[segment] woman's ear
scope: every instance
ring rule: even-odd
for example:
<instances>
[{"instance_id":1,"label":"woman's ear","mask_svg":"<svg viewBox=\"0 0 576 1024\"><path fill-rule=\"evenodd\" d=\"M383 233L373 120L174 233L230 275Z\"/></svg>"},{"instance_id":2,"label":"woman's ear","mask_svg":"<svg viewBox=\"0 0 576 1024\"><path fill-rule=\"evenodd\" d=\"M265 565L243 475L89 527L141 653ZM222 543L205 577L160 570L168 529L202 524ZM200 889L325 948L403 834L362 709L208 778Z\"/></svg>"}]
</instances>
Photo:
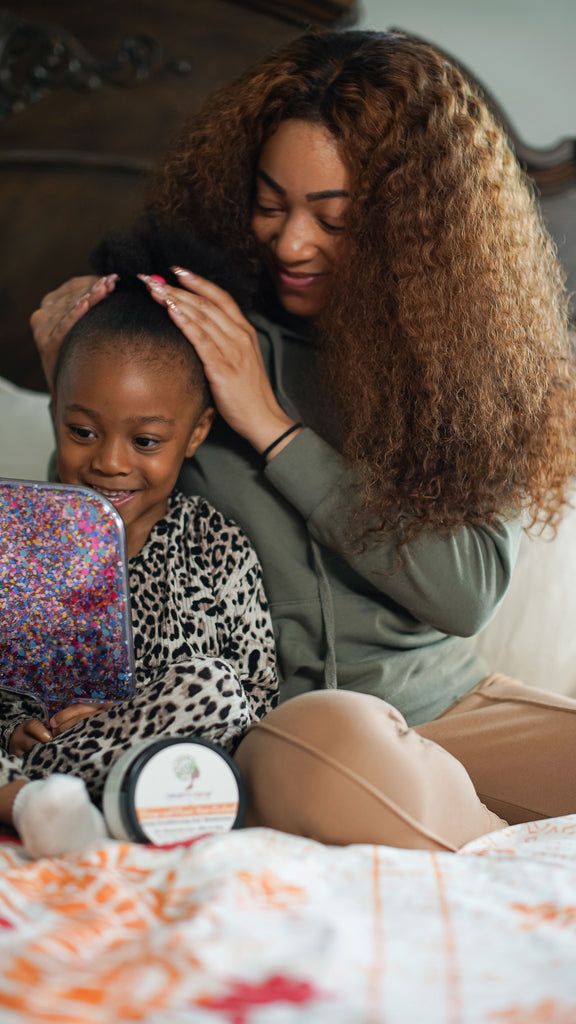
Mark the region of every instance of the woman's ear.
<instances>
[{"instance_id":1,"label":"woman's ear","mask_svg":"<svg viewBox=\"0 0 576 1024\"><path fill-rule=\"evenodd\" d=\"M200 445L205 439L209 432L216 414L215 407L209 406L200 416L195 425L190 436L184 457L189 458L193 456Z\"/></svg>"}]
</instances>

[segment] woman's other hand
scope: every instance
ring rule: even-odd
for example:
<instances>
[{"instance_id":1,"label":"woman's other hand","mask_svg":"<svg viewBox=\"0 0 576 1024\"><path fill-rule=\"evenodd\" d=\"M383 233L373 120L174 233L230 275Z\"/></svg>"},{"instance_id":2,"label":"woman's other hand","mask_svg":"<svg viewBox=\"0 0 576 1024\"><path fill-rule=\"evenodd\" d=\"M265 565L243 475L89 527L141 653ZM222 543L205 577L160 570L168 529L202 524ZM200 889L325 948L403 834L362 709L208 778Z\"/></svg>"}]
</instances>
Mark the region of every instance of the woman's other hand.
<instances>
[{"instance_id":1,"label":"woman's other hand","mask_svg":"<svg viewBox=\"0 0 576 1024\"><path fill-rule=\"evenodd\" d=\"M57 712L50 720L50 725L54 738L67 731L80 721L109 708L113 704L104 702L97 703L81 702L69 706Z\"/></svg>"},{"instance_id":2,"label":"woman's other hand","mask_svg":"<svg viewBox=\"0 0 576 1024\"><path fill-rule=\"evenodd\" d=\"M38 743L46 743L53 739L53 735L42 721L34 719L30 719L21 723L17 726L12 734L9 746L9 753L20 757Z\"/></svg>"},{"instance_id":3,"label":"woman's other hand","mask_svg":"<svg viewBox=\"0 0 576 1024\"><path fill-rule=\"evenodd\" d=\"M85 276L70 279L54 291L47 294L42 300L40 308L31 315L30 323L48 386L52 391L53 374L56 361L63 339L75 323L93 306L113 290L118 275L112 274L105 277Z\"/></svg>"},{"instance_id":4,"label":"woman's other hand","mask_svg":"<svg viewBox=\"0 0 576 1024\"><path fill-rule=\"evenodd\" d=\"M255 329L246 319L236 303L226 291L203 278L175 267L183 287L179 289L162 284L150 278L142 277L156 301L166 306L171 318L194 347L203 364L217 409L232 429L249 441L257 451L262 452L281 434L295 423L278 404L268 378L262 358ZM273 450L276 455L284 445L279 445Z\"/></svg>"}]
</instances>

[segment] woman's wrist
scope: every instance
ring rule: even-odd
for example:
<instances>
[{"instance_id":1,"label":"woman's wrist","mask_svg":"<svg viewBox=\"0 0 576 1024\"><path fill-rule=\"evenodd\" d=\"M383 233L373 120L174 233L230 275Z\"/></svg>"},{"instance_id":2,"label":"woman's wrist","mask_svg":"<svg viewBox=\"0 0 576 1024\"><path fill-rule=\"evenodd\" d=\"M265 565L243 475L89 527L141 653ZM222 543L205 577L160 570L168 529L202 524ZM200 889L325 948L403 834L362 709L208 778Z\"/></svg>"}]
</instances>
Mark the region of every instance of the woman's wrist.
<instances>
[{"instance_id":1,"label":"woman's wrist","mask_svg":"<svg viewBox=\"0 0 576 1024\"><path fill-rule=\"evenodd\" d=\"M286 415L272 418L260 426L258 430L254 432L252 436L247 438L258 453L262 456L266 463L270 461L288 445L302 428L302 424Z\"/></svg>"},{"instance_id":2,"label":"woman's wrist","mask_svg":"<svg viewBox=\"0 0 576 1024\"><path fill-rule=\"evenodd\" d=\"M299 420L285 430L272 442L267 447L261 454L264 461L267 462L291 441L294 435L302 429L303 425Z\"/></svg>"}]
</instances>

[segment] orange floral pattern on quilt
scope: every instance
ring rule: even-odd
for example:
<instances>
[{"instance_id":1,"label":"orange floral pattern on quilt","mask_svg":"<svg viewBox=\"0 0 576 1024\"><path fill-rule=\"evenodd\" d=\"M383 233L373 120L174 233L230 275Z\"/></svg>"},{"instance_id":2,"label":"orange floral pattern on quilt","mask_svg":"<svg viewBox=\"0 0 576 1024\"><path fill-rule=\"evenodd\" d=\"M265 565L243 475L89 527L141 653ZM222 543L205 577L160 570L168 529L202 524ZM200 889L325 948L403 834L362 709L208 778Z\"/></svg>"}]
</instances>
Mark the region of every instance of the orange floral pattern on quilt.
<instances>
[{"instance_id":1,"label":"orange floral pattern on quilt","mask_svg":"<svg viewBox=\"0 0 576 1024\"><path fill-rule=\"evenodd\" d=\"M15 842L0 843L0 1024L335 1024L576 1024L576 815L507 829L476 840L457 855L364 846L337 848L263 829L241 831L200 840L191 846L162 850L111 841L60 859L30 861Z\"/></svg>"}]
</instances>

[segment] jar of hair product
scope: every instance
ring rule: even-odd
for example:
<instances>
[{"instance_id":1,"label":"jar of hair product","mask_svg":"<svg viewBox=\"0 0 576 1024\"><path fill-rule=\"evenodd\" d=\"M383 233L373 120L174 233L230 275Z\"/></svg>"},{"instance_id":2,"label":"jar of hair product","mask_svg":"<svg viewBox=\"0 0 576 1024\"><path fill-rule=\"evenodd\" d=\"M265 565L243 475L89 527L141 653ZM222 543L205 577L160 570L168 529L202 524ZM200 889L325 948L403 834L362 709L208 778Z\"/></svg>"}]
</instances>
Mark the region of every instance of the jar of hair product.
<instances>
[{"instance_id":1,"label":"jar of hair product","mask_svg":"<svg viewBox=\"0 0 576 1024\"><path fill-rule=\"evenodd\" d=\"M182 842L204 835L228 831L241 826L245 808L245 794L239 771L233 760L223 749L212 743L191 737L173 737L146 741L125 752L114 764L106 780L103 797L103 811L110 834L115 838L159 846Z\"/></svg>"}]
</instances>

